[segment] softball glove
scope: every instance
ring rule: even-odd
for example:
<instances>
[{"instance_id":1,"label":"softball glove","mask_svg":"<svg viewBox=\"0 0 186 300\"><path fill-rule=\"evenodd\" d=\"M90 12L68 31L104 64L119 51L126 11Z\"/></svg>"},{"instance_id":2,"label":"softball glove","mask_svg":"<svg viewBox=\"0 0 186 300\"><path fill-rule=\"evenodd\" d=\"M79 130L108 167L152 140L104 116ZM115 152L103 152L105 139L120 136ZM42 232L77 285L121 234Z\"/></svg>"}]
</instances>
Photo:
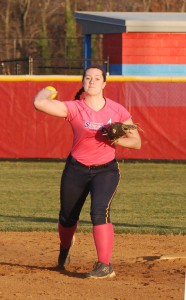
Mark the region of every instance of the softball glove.
<instances>
[{"instance_id":1,"label":"softball glove","mask_svg":"<svg viewBox=\"0 0 186 300\"><path fill-rule=\"evenodd\" d=\"M137 125L133 124L125 124L118 122L114 122L116 123L112 123L107 127L103 127L102 129L102 133L108 140L113 142L119 138L124 136L132 130L137 129L138 127Z\"/></svg>"}]
</instances>

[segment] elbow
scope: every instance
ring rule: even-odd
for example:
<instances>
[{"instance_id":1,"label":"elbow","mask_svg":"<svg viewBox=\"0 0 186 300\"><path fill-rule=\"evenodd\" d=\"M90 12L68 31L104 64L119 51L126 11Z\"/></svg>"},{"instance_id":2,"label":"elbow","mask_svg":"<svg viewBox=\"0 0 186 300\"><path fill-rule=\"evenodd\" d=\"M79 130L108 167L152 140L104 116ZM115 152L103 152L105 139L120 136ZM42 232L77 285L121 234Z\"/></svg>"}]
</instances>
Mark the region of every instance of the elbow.
<instances>
[{"instance_id":1,"label":"elbow","mask_svg":"<svg viewBox=\"0 0 186 300\"><path fill-rule=\"evenodd\" d=\"M141 148L141 140L138 140L135 146L135 149L140 150Z\"/></svg>"},{"instance_id":2,"label":"elbow","mask_svg":"<svg viewBox=\"0 0 186 300\"><path fill-rule=\"evenodd\" d=\"M140 150L141 149L141 145L138 145L138 147L137 145L135 149Z\"/></svg>"},{"instance_id":3,"label":"elbow","mask_svg":"<svg viewBox=\"0 0 186 300\"><path fill-rule=\"evenodd\" d=\"M37 110L38 110L36 102L36 99L34 99L33 104L34 108Z\"/></svg>"},{"instance_id":4,"label":"elbow","mask_svg":"<svg viewBox=\"0 0 186 300\"><path fill-rule=\"evenodd\" d=\"M33 102L33 105L36 110L42 110L42 103L41 99L39 99L41 100L37 99L37 97L36 97Z\"/></svg>"},{"instance_id":5,"label":"elbow","mask_svg":"<svg viewBox=\"0 0 186 300\"><path fill-rule=\"evenodd\" d=\"M38 106L37 108L38 104L37 97L36 97L33 102L33 104L34 108L38 110Z\"/></svg>"}]
</instances>

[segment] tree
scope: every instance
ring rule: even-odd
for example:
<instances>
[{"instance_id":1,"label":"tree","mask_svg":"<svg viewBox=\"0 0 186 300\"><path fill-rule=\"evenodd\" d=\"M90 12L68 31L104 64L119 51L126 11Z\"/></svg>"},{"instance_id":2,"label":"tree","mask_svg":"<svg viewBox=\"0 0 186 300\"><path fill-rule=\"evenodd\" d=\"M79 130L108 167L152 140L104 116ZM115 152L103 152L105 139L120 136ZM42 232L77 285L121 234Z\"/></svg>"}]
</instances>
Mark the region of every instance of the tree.
<instances>
[{"instance_id":1,"label":"tree","mask_svg":"<svg viewBox=\"0 0 186 300\"><path fill-rule=\"evenodd\" d=\"M186 0L184 0L182 1L181 12L185 12L186 4Z\"/></svg>"},{"instance_id":2,"label":"tree","mask_svg":"<svg viewBox=\"0 0 186 300\"><path fill-rule=\"evenodd\" d=\"M42 20L41 27L41 32L40 37L38 40L38 45L40 46L41 50L41 55L44 60L43 62L43 66L50 66L50 56L49 45L47 29L47 10L50 3L50 0L44 0L41 4L41 1L39 7L40 5L41 19ZM50 73L50 70L48 69L47 68L46 73Z\"/></svg>"},{"instance_id":3,"label":"tree","mask_svg":"<svg viewBox=\"0 0 186 300\"><path fill-rule=\"evenodd\" d=\"M78 58L78 45L76 37L76 26L72 11L71 9L70 2L69 0L65 0L66 6L66 27L65 25L66 33L66 55L67 59L73 60Z\"/></svg>"},{"instance_id":4,"label":"tree","mask_svg":"<svg viewBox=\"0 0 186 300\"><path fill-rule=\"evenodd\" d=\"M17 14L20 15L20 19L19 34L18 44L15 46L19 49L20 53L21 58L22 57L27 56L25 44L24 46L26 30L26 24L29 11L30 7L31 0L19 0L17 3Z\"/></svg>"},{"instance_id":5,"label":"tree","mask_svg":"<svg viewBox=\"0 0 186 300\"><path fill-rule=\"evenodd\" d=\"M42 65L41 57L45 59L46 65L50 65L51 58L56 57L61 63L66 55L69 60L82 59L83 54L82 51L83 47L81 26L74 21L74 10L85 11L126 11L141 12L145 11L158 12L184 12L186 9L186 0L153 0L155 1L147 0L92 0L88 1L80 0L40 0L36 1L26 0L1 0L0 21L0 59L7 59L18 58L27 56L31 56ZM102 59L102 50L101 35L94 35L92 42L92 53L94 59ZM36 69L35 74L44 69ZM54 69L50 69L48 72L52 73ZM37 66L36 61L33 66ZM54 71L58 72L59 68Z\"/></svg>"},{"instance_id":6,"label":"tree","mask_svg":"<svg viewBox=\"0 0 186 300\"><path fill-rule=\"evenodd\" d=\"M148 12L150 8L151 4L151 0L143 0L144 10L146 12Z\"/></svg>"},{"instance_id":7,"label":"tree","mask_svg":"<svg viewBox=\"0 0 186 300\"><path fill-rule=\"evenodd\" d=\"M5 39L5 43L2 44L5 44L5 50L6 56L2 57L5 59L8 59L10 54L9 40L10 36L10 14L11 0L7 0L6 4L1 10L1 20L3 27L3 36Z\"/></svg>"}]
</instances>

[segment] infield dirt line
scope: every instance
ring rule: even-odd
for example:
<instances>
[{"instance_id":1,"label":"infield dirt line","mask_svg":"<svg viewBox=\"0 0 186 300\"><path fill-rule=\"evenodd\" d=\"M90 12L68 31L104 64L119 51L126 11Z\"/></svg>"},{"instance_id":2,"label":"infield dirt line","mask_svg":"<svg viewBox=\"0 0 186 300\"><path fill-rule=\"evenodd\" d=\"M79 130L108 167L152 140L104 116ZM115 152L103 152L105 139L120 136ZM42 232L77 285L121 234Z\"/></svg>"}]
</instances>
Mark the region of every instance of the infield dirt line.
<instances>
[{"instance_id":1,"label":"infield dirt line","mask_svg":"<svg viewBox=\"0 0 186 300\"><path fill-rule=\"evenodd\" d=\"M179 254L167 255L162 255L160 258L160 260L164 260L179 259L186 259L186 253L181 253L183 254Z\"/></svg>"}]
</instances>

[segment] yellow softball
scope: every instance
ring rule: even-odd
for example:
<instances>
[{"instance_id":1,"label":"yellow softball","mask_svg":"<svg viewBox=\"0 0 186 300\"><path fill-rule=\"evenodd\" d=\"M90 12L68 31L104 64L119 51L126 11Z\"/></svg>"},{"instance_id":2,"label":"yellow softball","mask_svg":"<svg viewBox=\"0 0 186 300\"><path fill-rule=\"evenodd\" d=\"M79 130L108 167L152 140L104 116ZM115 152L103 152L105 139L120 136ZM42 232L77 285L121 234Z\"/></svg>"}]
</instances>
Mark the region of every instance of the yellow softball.
<instances>
[{"instance_id":1,"label":"yellow softball","mask_svg":"<svg viewBox=\"0 0 186 300\"><path fill-rule=\"evenodd\" d=\"M53 91L57 91L56 90L55 88L51 86L47 86L46 89ZM56 92L55 94L51 95L50 99L55 99L57 94Z\"/></svg>"}]
</instances>

